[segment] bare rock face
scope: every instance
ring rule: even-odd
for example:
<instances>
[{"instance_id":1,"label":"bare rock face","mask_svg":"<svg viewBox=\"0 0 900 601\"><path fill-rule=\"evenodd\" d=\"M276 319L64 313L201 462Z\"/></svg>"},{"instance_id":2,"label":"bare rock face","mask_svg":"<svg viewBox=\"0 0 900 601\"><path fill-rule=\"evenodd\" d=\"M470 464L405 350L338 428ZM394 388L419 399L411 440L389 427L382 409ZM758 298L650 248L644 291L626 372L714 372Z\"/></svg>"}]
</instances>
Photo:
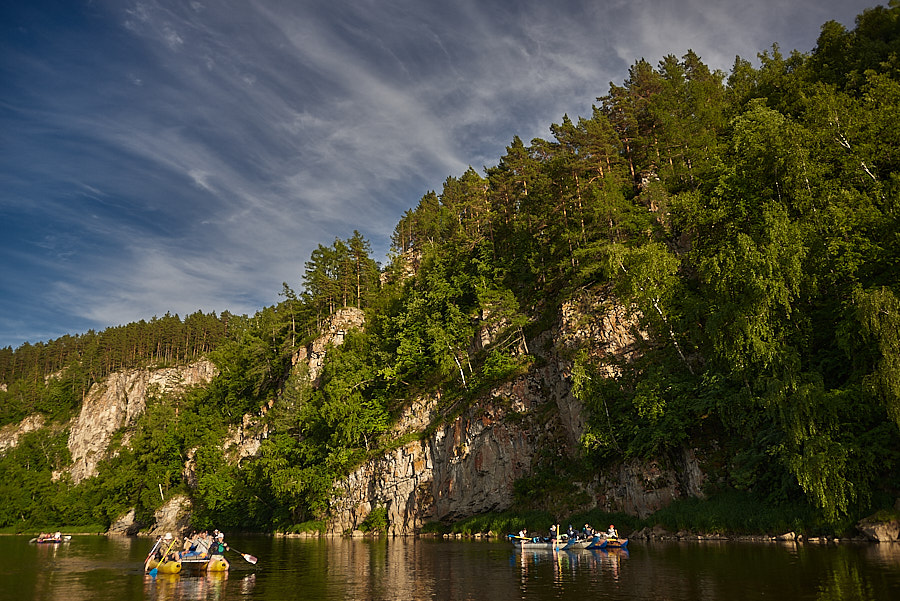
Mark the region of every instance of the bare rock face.
<instances>
[{"instance_id":1,"label":"bare rock face","mask_svg":"<svg viewBox=\"0 0 900 601\"><path fill-rule=\"evenodd\" d=\"M168 532L174 535L183 535L189 530L192 505L189 498L184 495L176 495L171 498L159 509L155 512L152 518L152 526L146 534L153 536L161 536ZM107 534L114 536L130 536L138 534L145 525L136 521L134 508L119 517L110 527Z\"/></svg>"},{"instance_id":2,"label":"bare rock face","mask_svg":"<svg viewBox=\"0 0 900 601\"><path fill-rule=\"evenodd\" d=\"M440 428L428 439L415 441L393 450L376 460L365 464L337 485L332 502L329 533L337 534L353 532L375 507L386 507L388 515L388 534L399 535L412 534L428 522L443 519L455 519L508 507L512 501L513 482L529 472L536 447L528 431L503 419L509 413L528 409L509 398L471 408L458 418ZM434 410L438 399L421 399L406 411L400 422L416 430L422 419Z\"/></svg>"},{"instance_id":3,"label":"bare rock face","mask_svg":"<svg viewBox=\"0 0 900 601\"><path fill-rule=\"evenodd\" d=\"M189 498L183 495L176 495L170 499L159 509L153 515L154 525L148 533L152 536L158 536L163 535L168 532L174 535L182 535L188 531L190 527L190 517L192 506Z\"/></svg>"},{"instance_id":4,"label":"bare rock face","mask_svg":"<svg viewBox=\"0 0 900 601\"><path fill-rule=\"evenodd\" d=\"M116 521L111 524L107 533L108 535L129 536L137 534L140 529L140 525L136 522L135 513L135 509L131 508L126 514L119 517Z\"/></svg>"},{"instance_id":5,"label":"bare rock face","mask_svg":"<svg viewBox=\"0 0 900 601\"><path fill-rule=\"evenodd\" d=\"M696 454L692 449L684 449L677 462L681 465L663 465L660 460L643 461L635 459L628 460L619 465L618 469L600 475L595 487L597 491L596 506L607 512L620 512L644 518L668 505L674 500L686 496L703 497L702 489L705 479Z\"/></svg>"},{"instance_id":6,"label":"bare rock face","mask_svg":"<svg viewBox=\"0 0 900 601\"><path fill-rule=\"evenodd\" d=\"M292 358L292 365L304 364L308 366L310 379L315 385L321 372L325 357L326 350L329 345L337 346L342 344L348 330L353 329L360 329L364 326L365 315L362 310L352 307L348 307L338 311L326 321L322 335L304 348L297 351Z\"/></svg>"},{"instance_id":7,"label":"bare rock face","mask_svg":"<svg viewBox=\"0 0 900 601\"><path fill-rule=\"evenodd\" d=\"M104 382L94 384L83 401L80 414L72 424L68 445L73 461L70 474L75 485L86 478L96 475L97 464L105 455L114 433L124 426L132 425L145 409L148 394L174 392L184 389L188 386L209 383L217 372L215 365L205 359L187 366L152 370L125 370L111 374Z\"/></svg>"},{"instance_id":8,"label":"bare rock face","mask_svg":"<svg viewBox=\"0 0 900 601\"><path fill-rule=\"evenodd\" d=\"M0 455L4 454L7 450L17 445L21 437L28 433L39 429L44 426L45 421L42 415L38 414L34 414L27 417L17 424L9 424L0 428Z\"/></svg>"},{"instance_id":9,"label":"bare rock face","mask_svg":"<svg viewBox=\"0 0 900 601\"><path fill-rule=\"evenodd\" d=\"M609 378L619 375L612 361L629 361L640 353L639 345L649 336L639 326L637 313L608 298L584 293L561 306L559 326L553 331L558 356L570 354L579 349L585 349L591 357L597 359Z\"/></svg>"},{"instance_id":10,"label":"bare rock face","mask_svg":"<svg viewBox=\"0 0 900 601\"><path fill-rule=\"evenodd\" d=\"M885 520L879 520L874 517L870 517L864 519L857 524L857 527L868 540L876 542L893 542L900 541L900 521L895 519Z\"/></svg>"}]
</instances>

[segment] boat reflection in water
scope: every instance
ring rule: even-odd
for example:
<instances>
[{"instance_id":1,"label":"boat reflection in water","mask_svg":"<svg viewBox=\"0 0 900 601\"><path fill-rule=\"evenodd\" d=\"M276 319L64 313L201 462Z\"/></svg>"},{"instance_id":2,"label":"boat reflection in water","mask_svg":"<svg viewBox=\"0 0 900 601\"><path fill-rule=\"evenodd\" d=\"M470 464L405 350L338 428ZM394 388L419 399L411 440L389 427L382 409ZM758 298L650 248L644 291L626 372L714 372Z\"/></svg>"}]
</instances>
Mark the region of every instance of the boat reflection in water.
<instances>
[{"instance_id":1,"label":"boat reflection in water","mask_svg":"<svg viewBox=\"0 0 900 601\"><path fill-rule=\"evenodd\" d=\"M547 576L548 567L552 565L552 579L554 586L560 593L570 588L572 584L588 580L597 583L604 583L605 590L613 590L619 583L623 564L630 556L628 549L624 547L611 549L541 550L517 551L510 560L517 563L520 571L520 588L523 595L536 592L535 588L540 586L540 581Z\"/></svg>"},{"instance_id":2,"label":"boat reflection in water","mask_svg":"<svg viewBox=\"0 0 900 601\"><path fill-rule=\"evenodd\" d=\"M178 573L174 574L160 573L154 576L147 574L144 578L144 586L145 598L152 599L186 601L213 599L219 598L224 591L229 576L229 572L209 572L196 575L189 575L185 573ZM252 584L246 594L252 591Z\"/></svg>"}]
</instances>

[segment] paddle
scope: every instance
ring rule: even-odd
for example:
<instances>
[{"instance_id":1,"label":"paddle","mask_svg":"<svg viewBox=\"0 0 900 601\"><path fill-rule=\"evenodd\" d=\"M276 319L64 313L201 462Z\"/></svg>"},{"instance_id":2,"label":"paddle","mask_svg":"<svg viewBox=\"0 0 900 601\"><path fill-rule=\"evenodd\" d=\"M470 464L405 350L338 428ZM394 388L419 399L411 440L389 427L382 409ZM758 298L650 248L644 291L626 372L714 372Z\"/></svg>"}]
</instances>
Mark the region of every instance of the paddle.
<instances>
[{"instance_id":1,"label":"paddle","mask_svg":"<svg viewBox=\"0 0 900 601\"><path fill-rule=\"evenodd\" d=\"M176 540L174 537L172 541L163 555L163 560L159 563L162 563L168 555L173 545L175 544ZM153 576L157 575L158 571L158 567L155 567L149 571L149 575Z\"/></svg>"},{"instance_id":2,"label":"paddle","mask_svg":"<svg viewBox=\"0 0 900 601\"><path fill-rule=\"evenodd\" d=\"M229 550L233 551L241 555L244 560L251 564L256 564L258 560L255 556L248 554L244 554L237 550L232 548L229 545Z\"/></svg>"},{"instance_id":3,"label":"paddle","mask_svg":"<svg viewBox=\"0 0 900 601\"><path fill-rule=\"evenodd\" d=\"M145 560L145 571L146 569L147 563L149 562L152 556L162 541L162 537L159 537Z\"/></svg>"}]
</instances>

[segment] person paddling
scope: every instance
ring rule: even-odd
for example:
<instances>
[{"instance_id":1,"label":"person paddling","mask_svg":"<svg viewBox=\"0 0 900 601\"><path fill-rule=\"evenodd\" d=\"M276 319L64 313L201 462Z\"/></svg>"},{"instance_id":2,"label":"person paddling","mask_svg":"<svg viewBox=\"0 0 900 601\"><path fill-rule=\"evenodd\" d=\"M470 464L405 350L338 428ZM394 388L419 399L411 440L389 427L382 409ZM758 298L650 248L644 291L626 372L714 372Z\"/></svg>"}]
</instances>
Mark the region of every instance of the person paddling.
<instances>
[{"instance_id":1,"label":"person paddling","mask_svg":"<svg viewBox=\"0 0 900 601\"><path fill-rule=\"evenodd\" d=\"M224 542L224 534L216 530L216 537L209 550L210 556L207 570L212 570L214 566L223 566L227 570L229 566L229 562L224 557L224 552L230 549L227 543Z\"/></svg>"}]
</instances>

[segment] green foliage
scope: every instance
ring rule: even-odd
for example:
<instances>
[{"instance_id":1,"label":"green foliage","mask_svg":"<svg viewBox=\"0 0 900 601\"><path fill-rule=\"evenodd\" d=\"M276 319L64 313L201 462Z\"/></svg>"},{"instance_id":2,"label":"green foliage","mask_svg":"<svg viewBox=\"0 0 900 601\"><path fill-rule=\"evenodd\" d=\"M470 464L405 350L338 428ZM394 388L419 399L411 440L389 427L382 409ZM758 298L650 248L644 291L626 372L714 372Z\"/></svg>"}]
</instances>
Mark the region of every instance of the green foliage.
<instances>
[{"instance_id":1,"label":"green foliage","mask_svg":"<svg viewBox=\"0 0 900 601\"><path fill-rule=\"evenodd\" d=\"M318 520L312 520L291 526L284 531L287 533L292 533L296 534L303 533L307 533L321 535L325 533L326 529L326 525L324 521Z\"/></svg>"},{"instance_id":2,"label":"green foliage","mask_svg":"<svg viewBox=\"0 0 900 601\"><path fill-rule=\"evenodd\" d=\"M331 247L318 246L305 266L304 281L305 287L304 298L306 306L315 310L316 326L320 325L323 317L333 314L338 308L353 306L360 308L366 307L379 289L379 272L377 264L369 256L371 250L369 242L357 231L347 240L336 239Z\"/></svg>"},{"instance_id":3,"label":"green foliage","mask_svg":"<svg viewBox=\"0 0 900 601\"><path fill-rule=\"evenodd\" d=\"M194 360L214 349L225 336L231 315L225 312L220 317L198 311L182 320L176 315L167 314L161 318L153 317L149 322L143 321L74 336L67 335L47 343L25 344L14 350L9 347L0 349L0 383L7 385L7 391L0 391L0 425L17 421L32 413L40 413L52 419L61 421L68 417L91 385L115 370L157 364L168 364Z\"/></svg>"},{"instance_id":4,"label":"green foliage","mask_svg":"<svg viewBox=\"0 0 900 601\"><path fill-rule=\"evenodd\" d=\"M68 450L66 446L66 432L53 432L45 428L27 433L21 437L19 444L0 456L0 473L5 475L0 481L0 527L14 527L19 530L60 521L67 514L64 502L65 483L53 480L53 472L59 469L69 461Z\"/></svg>"},{"instance_id":5,"label":"green foliage","mask_svg":"<svg viewBox=\"0 0 900 601\"><path fill-rule=\"evenodd\" d=\"M369 513L363 521L359 524L359 528L362 532L385 533L389 524L387 517L387 510L385 507L375 506Z\"/></svg>"},{"instance_id":6,"label":"green foliage","mask_svg":"<svg viewBox=\"0 0 900 601\"><path fill-rule=\"evenodd\" d=\"M508 511L506 512L481 514L455 522L448 526L439 524L435 524L425 531L456 533L468 536L476 534L492 532L499 537L509 533L516 533L523 529L529 532L547 532L554 522L552 516L544 511L534 511L520 512Z\"/></svg>"},{"instance_id":7,"label":"green foliage","mask_svg":"<svg viewBox=\"0 0 900 601\"><path fill-rule=\"evenodd\" d=\"M858 320L861 325L865 340L875 351L873 355L874 369L866 379L872 390L885 406L890 417L900 428L900 299L889 289L883 287L869 292L857 291L853 298Z\"/></svg>"},{"instance_id":8,"label":"green foliage","mask_svg":"<svg viewBox=\"0 0 900 601\"><path fill-rule=\"evenodd\" d=\"M798 503L773 505L763 499L748 493L728 492L706 499L687 498L675 501L670 506L655 513L647 521L654 525L658 524L670 531L690 530L695 532L727 534L757 534L761 533L778 534L792 531L800 533L818 533L823 527L812 507L802 502Z\"/></svg>"}]
</instances>

